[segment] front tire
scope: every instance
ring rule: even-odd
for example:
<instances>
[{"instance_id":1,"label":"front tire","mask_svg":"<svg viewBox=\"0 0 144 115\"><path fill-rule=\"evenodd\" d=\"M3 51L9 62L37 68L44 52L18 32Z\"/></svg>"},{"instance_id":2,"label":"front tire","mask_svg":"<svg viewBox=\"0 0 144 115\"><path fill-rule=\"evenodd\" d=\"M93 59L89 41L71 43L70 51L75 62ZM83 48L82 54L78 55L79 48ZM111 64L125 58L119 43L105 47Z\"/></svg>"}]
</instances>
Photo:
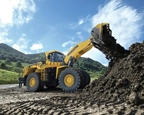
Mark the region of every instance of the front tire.
<instances>
[{"instance_id":1,"label":"front tire","mask_svg":"<svg viewBox=\"0 0 144 115\"><path fill-rule=\"evenodd\" d=\"M64 69L61 73L59 77L59 86L63 91L68 92L74 92L79 88L80 84L81 81L80 76L78 72L78 71L73 68L67 68L65 69Z\"/></svg>"},{"instance_id":2,"label":"front tire","mask_svg":"<svg viewBox=\"0 0 144 115\"><path fill-rule=\"evenodd\" d=\"M42 89L42 87L40 83L40 79L38 74L36 73L32 73L30 74L29 74L26 80L26 86L29 92L34 92L38 91Z\"/></svg>"}]
</instances>

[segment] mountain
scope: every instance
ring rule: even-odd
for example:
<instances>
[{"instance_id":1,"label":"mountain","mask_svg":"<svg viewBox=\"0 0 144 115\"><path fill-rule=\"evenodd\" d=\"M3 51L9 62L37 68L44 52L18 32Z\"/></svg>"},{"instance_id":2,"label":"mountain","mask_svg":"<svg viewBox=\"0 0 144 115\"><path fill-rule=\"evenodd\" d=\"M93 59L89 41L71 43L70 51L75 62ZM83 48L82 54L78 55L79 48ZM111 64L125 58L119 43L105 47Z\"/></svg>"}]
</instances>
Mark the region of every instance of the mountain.
<instances>
[{"instance_id":1,"label":"mountain","mask_svg":"<svg viewBox=\"0 0 144 115\"><path fill-rule=\"evenodd\" d=\"M3 60L7 59L7 58L11 60L13 62L15 62L19 60L20 61L24 63L33 63L38 62L42 60L44 60L45 56L44 57L44 53L34 54L25 54L19 51L18 51L11 47L6 44L0 43L0 59Z\"/></svg>"},{"instance_id":2,"label":"mountain","mask_svg":"<svg viewBox=\"0 0 144 115\"><path fill-rule=\"evenodd\" d=\"M30 64L42 61L43 60L45 60L45 55L44 53L32 54L25 54L16 50L13 48L5 44L1 43L0 46L0 59L3 60L9 59L11 62L15 62L20 61L24 63L28 63ZM97 71L103 73L106 69L107 68L100 63L89 58L86 58L82 57L75 63L74 67L84 70L91 71Z\"/></svg>"}]
</instances>

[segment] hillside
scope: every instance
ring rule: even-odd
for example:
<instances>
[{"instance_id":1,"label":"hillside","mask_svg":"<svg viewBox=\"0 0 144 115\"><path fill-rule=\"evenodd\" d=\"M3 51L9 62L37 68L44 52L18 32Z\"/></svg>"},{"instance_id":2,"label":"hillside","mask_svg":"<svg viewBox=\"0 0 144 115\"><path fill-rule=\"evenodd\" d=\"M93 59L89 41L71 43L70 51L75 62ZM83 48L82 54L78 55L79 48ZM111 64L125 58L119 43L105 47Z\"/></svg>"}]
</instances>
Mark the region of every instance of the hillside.
<instances>
[{"instance_id":1,"label":"hillside","mask_svg":"<svg viewBox=\"0 0 144 115\"><path fill-rule=\"evenodd\" d=\"M18 51L11 47L6 44L0 43L0 59L3 60L7 59L7 58L11 60L13 62L17 62L18 60L24 63L33 63L38 62L42 60L44 60L44 58L45 58L43 53L35 54L25 54L19 51Z\"/></svg>"},{"instance_id":2,"label":"hillside","mask_svg":"<svg viewBox=\"0 0 144 115\"><path fill-rule=\"evenodd\" d=\"M16 83L18 82L17 78L18 80L19 74L15 72L14 72L1 69L0 70L0 84L9 84Z\"/></svg>"},{"instance_id":3,"label":"hillside","mask_svg":"<svg viewBox=\"0 0 144 115\"><path fill-rule=\"evenodd\" d=\"M102 73L103 75L106 70L108 68L104 66L100 63L89 58L86 58L82 57L78 59L78 60L74 65L74 67L84 70L90 73L93 72L97 73L95 72L97 72L101 75Z\"/></svg>"}]
</instances>

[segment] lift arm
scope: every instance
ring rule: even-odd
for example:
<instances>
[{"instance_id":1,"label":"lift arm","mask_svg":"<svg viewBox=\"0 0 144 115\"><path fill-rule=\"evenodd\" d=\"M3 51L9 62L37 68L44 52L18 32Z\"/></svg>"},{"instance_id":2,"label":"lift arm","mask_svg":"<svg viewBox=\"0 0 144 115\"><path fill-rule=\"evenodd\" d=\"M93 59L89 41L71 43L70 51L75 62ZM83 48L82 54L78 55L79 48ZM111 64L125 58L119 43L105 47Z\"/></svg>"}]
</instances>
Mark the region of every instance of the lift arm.
<instances>
[{"instance_id":1,"label":"lift arm","mask_svg":"<svg viewBox=\"0 0 144 115\"><path fill-rule=\"evenodd\" d=\"M116 43L116 39L112 36L112 32L109 27L109 23L103 23L96 25L91 31L91 35L88 39L88 40L78 43L77 45L70 49L70 50L67 54L64 59L65 64L67 64L69 66L73 66L73 65L79 58L80 57L85 53L89 51L93 46L98 49L105 54L107 59L111 59L123 56L123 55L128 52L121 46L122 45Z\"/></svg>"},{"instance_id":2,"label":"lift arm","mask_svg":"<svg viewBox=\"0 0 144 115\"><path fill-rule=\"evenodd\" d=\"M74 65L72 64L76 62L78 58L82 56L82 55L90 50L93 46L91 39L92 41L92 35L89 39L78 44L72 48L70 50L67 54L64 59L64 62L70 66Z\"/></svg>"}]
</instances>

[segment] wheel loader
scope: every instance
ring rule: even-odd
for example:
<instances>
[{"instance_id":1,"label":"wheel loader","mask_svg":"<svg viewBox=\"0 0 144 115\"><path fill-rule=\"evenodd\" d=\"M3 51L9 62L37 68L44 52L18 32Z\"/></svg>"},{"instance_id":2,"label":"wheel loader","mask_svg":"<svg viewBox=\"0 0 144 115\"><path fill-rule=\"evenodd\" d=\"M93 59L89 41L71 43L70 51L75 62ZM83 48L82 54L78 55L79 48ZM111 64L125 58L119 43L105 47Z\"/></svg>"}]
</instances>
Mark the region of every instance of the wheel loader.
<instances>
[{"instance_id":1,"label":"wheel loader","mask_svg":"<svg viewBox=\"0 0 144 115\"><path fill-rule=\"evenodd\" d=\"M90 83L90 77L88 73L86 71L78 69L73 67L73 65L83 54L87 52L93 47L97 48L98 49L105 54L107 59L113 59L122 56L127 52L121 45L116 43L116 39L112 36L112 32L109 27L109 23L100 23L95 26L91 31L91 36L86 40L77 44L77 45L70 49L70 51L65 55L59 51L55 51L45 52L46 60L43 62L39 62L28 66L24 68L22 78L19 78L19 84L21 87L22 83L26 86L28 91L31 92L41 91L44 87L50 88L53 87L53 88L59 85L60 88L65 92L74 92L78 89L80 88L82 89L83 88Z\"/></svg>"}]
</instances>

